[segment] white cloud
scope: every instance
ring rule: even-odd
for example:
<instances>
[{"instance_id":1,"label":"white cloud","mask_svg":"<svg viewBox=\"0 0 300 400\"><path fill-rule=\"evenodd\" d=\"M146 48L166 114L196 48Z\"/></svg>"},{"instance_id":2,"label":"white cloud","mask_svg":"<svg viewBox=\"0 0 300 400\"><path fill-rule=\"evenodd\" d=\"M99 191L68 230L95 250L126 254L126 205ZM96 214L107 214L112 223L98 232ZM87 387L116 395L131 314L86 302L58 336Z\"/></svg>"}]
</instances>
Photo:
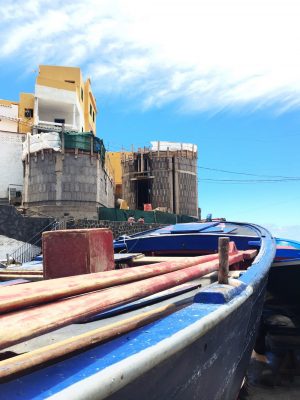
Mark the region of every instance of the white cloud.
<instances>
[{"instance_id":1,"label":"white cloud","mask_svg":"<svg viewBox=\"0 0 300 400\"><path fill-rule=\"evenodd\" d=\"M31 0L26 2L13 0L8 0L0 8L1 27L0 40L0 61L16 59L31 69L40 63L81 65L91 76L97 92L122 93L128 96L137 97L143 107L152 107L179 100L182 108L188 111L207 110L217 110L226 107L250 105L256 108L275 104L280 112L300 107L300 26L298 22L300 17L300 4L298 0L151 0L129 0L125 1L101 0L52 0Z\"/></svg>"}]
</instances>

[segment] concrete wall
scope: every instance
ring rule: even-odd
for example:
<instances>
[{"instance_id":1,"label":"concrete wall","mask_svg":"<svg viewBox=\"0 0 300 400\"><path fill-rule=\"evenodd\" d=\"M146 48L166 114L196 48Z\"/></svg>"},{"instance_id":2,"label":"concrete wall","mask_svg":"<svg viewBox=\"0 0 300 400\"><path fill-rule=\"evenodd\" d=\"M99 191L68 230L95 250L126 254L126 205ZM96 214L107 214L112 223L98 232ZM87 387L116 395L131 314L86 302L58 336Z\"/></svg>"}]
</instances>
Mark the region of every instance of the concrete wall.
<instances>
[{"instance_id":1,"label":"concrete wall","mask_svg":"<svg viewBox=\"0 0 300 400\"><path fill-rule=\"evenodd\" d=\"M40 245L41 234L40 232L44 230L51 230L51 224L55 221L50 218L42 218L30 217L24 216L18 213L15 207L11 206L6 206L2 205L4 206L0 206L0 234L14 239L19 240L33 244Z\"/></svg>"},{"instance_id":2,"label":"concrete wall","mask_svg":"<svg viewBox=\"0 0 300 400\"><path fill-rule=\"evenodd\" d=\"M176 152L162 152L158 153L150 152L143 154L143 159L147 159L147 174L154 178L149 178L149 183L152 197L151 202L153 208L161 207L170 212L182 215L189 215L194 217L198 217L198 200L197 161L197 157L194 152L182 151ZM122 164L123 170L122 184L123 192L123 198L128 202L129 208L133 209L137 208L136 199L136 181L131 178L136 178L138 165L137 159L138 155L134 152L134 159L127 158Z\"/></svg>"},{"instance_id":3,"label":"concrete wall","mask_svg":"<svg viewBox=\"0 0 300 400\"><path fill-rule=\"evenodd\" d=\"M175 180L176 178L176 197L177 201L176 208L178 214L183 214L198 217L198 192L197 167L197 160L188 158L181 157L176 159Z\"/></svg>"},{"instance_id":4,"label":"concrete wall","mask_svg":"<svg viewBox=\"0 0 300 400\"><path fill-rule=\"evenodd\" d=\"M57 152L45 151L31 156L28 164L26 159L25 166L24 197L24 206L37 212L57 217L61 217L67 214L77 218L97 218L97 206L114 207L113 183L106 174L102 167L101 161L95 156L91 156L87 153L82 153L75 154L74 151L63 154Z\"/></svg>"},{"instance_id":5,"label":"concrete wall","mask_svg":"<svg viewBox=\"0 0 300 400\"><path fill-rule=\"evenodd\" d=\"M127 202L130 209L136 209L136 201L135 186L135 182L131 180L135 171L135 164L133 159L126 159L126 161L122 163L122 196Z\"/></svg>"},{"instance_id":6,"label":"concrete wall","mask_svg":"<svg viewBox=\"0 0 300 400\"><path fill-rule=\"evenodd\" d=\"M154 209L158 207L162 207L166 208L170 212L176 212L173 208L173 173L172 158L168 157L158 157L152 159L152 167L151 174L155 177L152 182L152 205Z\"/></svg>"},{"instance_id":7,"label":"concrete wall","mask_svg":"<svg viewBox=\"0 0 300 400\"><path fill-rule=\"evenodd\" d=\"M6 132L0 131L0 199L8 198L8 187L10 184L19 185L23 186L23 168L21 159L22 149L22 140L24 136L23 134ZM16 186L20 189L22 187Z\"/></svg>"}]
</instances>

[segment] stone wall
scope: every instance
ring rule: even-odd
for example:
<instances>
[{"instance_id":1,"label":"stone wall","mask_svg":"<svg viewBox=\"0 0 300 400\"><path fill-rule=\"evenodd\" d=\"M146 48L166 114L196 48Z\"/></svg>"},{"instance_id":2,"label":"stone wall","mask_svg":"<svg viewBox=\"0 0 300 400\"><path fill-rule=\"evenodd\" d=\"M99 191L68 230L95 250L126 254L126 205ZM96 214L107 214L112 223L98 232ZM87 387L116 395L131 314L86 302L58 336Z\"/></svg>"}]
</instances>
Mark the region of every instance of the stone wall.
<instances>
[{"instance_id":1,"label":"stone wall","mask_svg":"<svg viewBox=\"0 0 300 400\"><path fill-rule=\"evenodd\" d=\"M177 212L178 214L189 215L194 217L198 217L198 189L197 172L196 174L197 166L197 160L193 158L178 157L176 161L176 167L175 171L176 177L176 190Z\"/></svg>"},{"instance_id":2,"label":"stone wall","mask_svg":"<svg viewBox=\"0 0 300 400\"><path fill-rule=\"evenodd\" d=\"M14 239L23 241L28 243L40 245L39 241L41 237L40 233L44 230L50 230L51 226L55 219L48 218L30 217L24 216L19 213L14 206L4 205L0 207L0 234Z\"/></svg>"},{"instance_id":3,"label":"stone wall","mask_svg":"<svg viewBox=\"0 0 300 400\"><path fill-rule=\"evenodd\" d=\"M114 238L117 238L122 235L130 235L152 229L156 229L165 226L160 224L155 223L151 224L146 224L134 223L131 225L127 222L108 221L86 220L77 220L73 221L69 221L67 224L67 229L75 229L98 228L108 228L112 230Z\"/></svg>"},{"instance_id":4,"label":"stone wall","mask_svg":"<svg viewBox=\"0 0 300 400\"><path fill-rule=\"evenodd\" d=\"M173 206L173 168L172 157L158 157L152 159L151 166L152 168L151 173L154 177L152 184L152 202L153 208L161 207L165 208L170 212L177 213Z\"/></svg>"},{"instance_id":5,"label":"stone wall","mask_svg":"<svg viewBox=\"0 0 300 400\"><path fill-rule=\"evenodd\" d=\"M136 202L138 182L148 181L148 187L150 190L150 198L153 209L159 207L176 214L198 217L198 191L197 168L197 157L194 153L186 151L166 152L157 153L153 152L143 153L142 161L144 165L143 171L139 171L141 164L141 153L134 153L133 157L124 159L122 163L123 173L122 181L123 191L123 197L128 203L130 209L138 208Z\"/></svg>"},{"instance_id":6,"label":"stone wall","mask_svg":"<svg viewBox=\"0 0 300 400\"><path fill-rule=\"evenodd\" d=\"M30 159L25 161L24 206L34 211L60 218L67 214L77 218L97 218L97 209L99 206L114 207L114 185L112 181L105 172L100 160L95 153L93 156L88 153L71 151L63 154L58 152L48 151L44 151L31 156Z\"/></svg>"}]
</instances>

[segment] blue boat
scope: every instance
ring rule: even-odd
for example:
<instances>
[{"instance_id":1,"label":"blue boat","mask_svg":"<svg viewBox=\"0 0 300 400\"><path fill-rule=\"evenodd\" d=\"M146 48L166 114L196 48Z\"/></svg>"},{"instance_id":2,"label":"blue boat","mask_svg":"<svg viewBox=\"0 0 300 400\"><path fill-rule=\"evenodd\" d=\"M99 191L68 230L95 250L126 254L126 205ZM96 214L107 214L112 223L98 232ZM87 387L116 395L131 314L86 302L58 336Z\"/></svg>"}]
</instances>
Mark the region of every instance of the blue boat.
<instances>
[{"instance_id":1,"label":"blue boat","mask_svg":"<svg viewBox=\"0 0 300 400\"><path fill-rule=\"evenodd\" d=\"M288 239L276 238L276 255L269 274L268 291L272 297L276 298L282 304L289 304L300 305L300 293L299 289L300 267L300 242Z\"/></svg>"},{"instance_id":2,"label":"blue boat","mask_svg":"<svg viewBox=\"0 0 300 400\"><path fill-rule=\"evenodd\" d=\"M233 240L239 250L243 250L251 248L259 248L261 245L261 236L256 233L257 226L249 224L218 221L217 222L195 223L187 223L172 225L158 229L155 229L129 236L122 236L114 241L114 248L116 252L141 253L148 255L165 255L169 256L180 255L201 255L216 252L218 247L218 238L224 236L228 237Z\"/></svg>"},{"instance_id":3,"label":"blue boat","mask_svg":"<svg viewBox=\"0 0 300 400\"><path fill-rule=\"evenodd\" d=\"M159 399L190 400L188 399L232 400L237 398L251 355L262 310L268 273L274 257L276 246L275 241L267 230L257 225L225 222L180 224L127 237L123 237L115 241L115 250L148 254L178 255L182 256L214 253L218 252L218 239L225 236L235 243L238 250L256 249L257 253L251 265L244 264L242 271L236 271L238 279L230 280L228 285L200 281L200 288L167 294L159 294L153 297L149 306L149 298L122 307L118 307L107 315L98 315L95 321L80 325L87 328L86 324L109 323L110 318L123 318L131 313L140 313L149 307L157 307L166 302L177 305L176 310L170 314L116 338L50 364L6 380L1 386L1 395L3 399L102 399L120 400ZM65 334L66 330L54 331L49 341L57 340ZM78 331L78 325L69 326L69 333ZM21 352L20 348L16 347L9 351Z\"/></svg>"}]
</instances>

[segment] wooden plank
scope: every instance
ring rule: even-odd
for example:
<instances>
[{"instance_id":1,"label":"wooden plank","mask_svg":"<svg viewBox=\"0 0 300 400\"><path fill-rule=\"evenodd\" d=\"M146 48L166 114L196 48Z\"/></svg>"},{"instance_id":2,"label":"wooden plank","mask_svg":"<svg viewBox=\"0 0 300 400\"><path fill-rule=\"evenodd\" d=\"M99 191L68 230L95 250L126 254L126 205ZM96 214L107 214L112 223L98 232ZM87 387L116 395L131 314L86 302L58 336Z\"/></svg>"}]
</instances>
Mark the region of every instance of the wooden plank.
<instances>
[{"instance_id":1,"label":"wooden plank","mask_svg":"<svg viewBox=\"0 0 300 400\"><path fill-rule=\"evenodd\" d=\"M247 250L243 252L244 254L244 258L245 260L249 260L255 258L256 254L257 256L258 251L255 249L251 250Z\"/></svg>"},{"instance_id":2,"label":"wooden plank","mask_svg":"<svg viewBox=\"0 0 300 400\"><path fill-rule=\"evenodd\" d=\"M199 257L181 258L181 261L171 262L165 262L151 265L119 270L108 271L91 274L80 275L72 277L68 277L39 282L31 283L19 287L3 289L0 295L0 312L6 312L46 302L60 299L66 297L77 295L117 285L123 284L182 269L187 267L217 259L218 255L208 255Z\"/></svg>"},{"instance_id":3,"label":"wooden plank","mask_svg":"<svg viewBox=\"0 0 300 400\"><path fill-rule=\"evenodd\" d=\"M136 266L163 262L168 261L179 261L183 259L183 257L176 256L172 257L164 256L144 256L143 258L139 259L140 258L135 259L135 257L132 261L132 265Z\"/></svg>"},{"instance_id":4,"label":"wooden plank","mask_svg":"<svg viewBox=\"0 0 300 400\"><path fill-rule=\"evenodd\" d=\"M175 311L178 307L174 304L169 304L165 306L159 307L155 309L121 321L111 324L107 326L92 330L86 333L40 348L36 350L13 357L6 360L0 361L0 379L22 372L50 361L65 355L67 355L76 351L85 349L91 346L102 342L138 328Z\"/></svg>"},{"instance_id":5,"label":"wooden plank","mask_svg":"<svg viewBox=\"0 0 300 400\"><path fill-rule=\"evenodd\" d=\"M29 308L24 310L12 312L4 315L0 318L0 349L11 346L20 342L78 321L101 312L112 308L150 295L198 278L211 272L216 271L219 267L219 261L215 260L203 264L197 265L154 277L112 288L66 299L47 304ZM229 257L229 263L233 264L243 260L243 254L240 253ZM30 285L25 283L22 287ZM3 288L3 290L10 288Z\"/></svg>"},{"instance_id":6,"label":"wooden plank","mask_svg":"<svg viewBox=\"0 0 300 400\"><path fill-rule=\"evenodd\" d=\"M1 276L12 275L17 276L21 276L25 274L30 275L43 275L43 271L41 270L20 269L19 270L7 269L5 270L0 270L0 278Z\"/></svg>"}]
</instances>

